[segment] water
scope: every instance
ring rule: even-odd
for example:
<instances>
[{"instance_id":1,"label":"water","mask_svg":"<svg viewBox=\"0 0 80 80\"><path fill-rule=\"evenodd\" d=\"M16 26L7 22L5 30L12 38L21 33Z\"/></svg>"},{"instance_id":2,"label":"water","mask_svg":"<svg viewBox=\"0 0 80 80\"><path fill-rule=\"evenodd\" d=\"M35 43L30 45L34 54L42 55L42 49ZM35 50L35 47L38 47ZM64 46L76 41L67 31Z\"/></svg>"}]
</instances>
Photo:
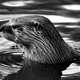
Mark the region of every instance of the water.
<instances>
[{"instance_id":1,"label":"water","mask_svg":"<svg viewBox=\"0 0 80 80\"><path fill-rule=\"evenodd\" d=\"M78 0L27 0L29 1L23 0L21 3L19 0L16 2L14 0L11 2L6 0L4 1L1 0L0 3L0 25L4 23L5 22L6 22L13 17L16 17L28 15L33 15L38 14L36 15L41 15L45 16L51 20L61 35L65 41L67 43L78 51L80 51L80 8L79 10L80 6L80 1ZM55 80L60 79L60 76L61 78L61 80L80 80L80 63L76 64L78 63L73 63L65 70L64 71L60 70L61 69L55 69L59 68L57 64L56 67L53 68L54 73L49 73L50 76L49 77L53 74L54 74ZM10 74L17 72L21 67L22 66L18 65L12 60L11 65L9 66L5 66L7 65L0 64L0 78L1 80L6 76L9 74ZM19 49L17 55L16 54L13 48L13 52L11 52L10 48L9 50L10 46L14 46L16 44L14 43L9 41L3 38L0 38L0 51L1 55L2 53L5 50L9 51L6 53L11 53L16 55L16 56L22 54L19 51ZM3 61L7 64L9 65L8 63L10 62L6 62L5 56L3 57L5 57ZM66 5L70 5L68 8L64 8L63 6ZM12 55L7 55L12 59L14 59L10 56ZM45 70L44 74L46 74L45 76L47 75ZM62 73L62 77L61 75L61 71L63 72ZM70 7L72 5L73 3L73 7ZM26 73L24 70L23 73ZM30 76L32 74L31 72ZM19 1L19 3L17 2ZM2 60L1 58L0 60ZM35 68L34 70L36 70ZM48 72L50 72L49 70ZM14 75L16 74L12 74ZM26 77L25 75L24 77ZM56 77L57 75L57 79ZM59 73L58 71L59 70Z\"/></svg>"}]
</instances>

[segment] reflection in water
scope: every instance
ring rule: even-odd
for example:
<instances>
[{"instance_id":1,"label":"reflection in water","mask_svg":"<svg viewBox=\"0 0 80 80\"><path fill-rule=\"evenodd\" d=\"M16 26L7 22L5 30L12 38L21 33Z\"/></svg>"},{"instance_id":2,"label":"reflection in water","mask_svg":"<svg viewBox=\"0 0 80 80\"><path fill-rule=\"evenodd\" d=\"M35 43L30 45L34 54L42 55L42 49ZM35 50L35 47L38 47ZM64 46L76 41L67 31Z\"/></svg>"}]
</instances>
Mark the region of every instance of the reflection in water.
<instances>
[{"instance_id":1,"label":"reflection in water","mask_svg":"<svg viewBox=\"0 0 80 80\"><path fill-rule=\"evenodd\" d=\"M66 67L68 67L70 63L64 64L66 63L62 64L57 64L59 65L55 64L57 65L52 65L48 64L50 65L46 64L41 64L33 61L27 60L25 58L24 65L21 70L16 73L11 74L6 77L4 77L6 78L2 80L60 80L62 74L62 70L66 69Z\"/></svg>"}]
</instances>

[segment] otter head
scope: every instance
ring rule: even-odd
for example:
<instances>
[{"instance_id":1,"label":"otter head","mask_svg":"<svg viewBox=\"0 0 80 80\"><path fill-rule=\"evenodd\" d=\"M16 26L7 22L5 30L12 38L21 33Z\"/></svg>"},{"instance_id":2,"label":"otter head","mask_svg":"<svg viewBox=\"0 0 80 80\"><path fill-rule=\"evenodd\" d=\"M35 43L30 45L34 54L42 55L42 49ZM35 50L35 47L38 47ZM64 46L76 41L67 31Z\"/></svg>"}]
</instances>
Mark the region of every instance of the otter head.
<instances>
[{"instance_id":1,"label":"otter head","mask_svg":"<svg viewBox=\"0 0 80 80\"><path fill-rule=\"evenodd\" d=\"M41 63L59 63L63 61L64 61L65 57L70 55L63 56L65 55L62 53L67 53L63 51L65 46L64 42L63 40L54 26L47 18L40 16L23 16L25 17L14 18L7 23L1 26L0 30L3 34L4 37L9 40L14 42L20 47L22 52L24 52L24 57L26 57L26 58L31 60L40 62ZM60 48L61 47L63 48Z\"/></svg>"}]
</instances>

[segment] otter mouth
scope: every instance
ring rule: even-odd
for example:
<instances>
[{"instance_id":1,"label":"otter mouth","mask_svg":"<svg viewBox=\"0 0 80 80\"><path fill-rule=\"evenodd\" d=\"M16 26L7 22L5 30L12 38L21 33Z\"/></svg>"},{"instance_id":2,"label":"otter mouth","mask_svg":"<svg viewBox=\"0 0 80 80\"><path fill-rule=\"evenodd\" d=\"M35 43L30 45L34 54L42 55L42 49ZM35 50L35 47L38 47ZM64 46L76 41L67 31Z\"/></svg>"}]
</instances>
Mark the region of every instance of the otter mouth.
<instances>
[{"instance_id":1,"label":"otter mouth","mask_svg":"<svg viewBox=\"0 0 80 80\"><path fill-rule=\"evenodd\" d=\"M21 42L20 38L15 35L15 39L12 41L17 44L16 45L21 52L23 57L24 58L25 58L25 54L26 54L25 48L22 41Z\"/></svg>"},{"instance_id":2,"label":"otter mouth","mask_svg":"<svg viewBox=\"0 0 80 80\"><path fill-rule=\"evenodd\" d=\"M1 37L6 38L6 39L15 43L16 43L15 48L15 52L17 55L17 52L18 54L17 49L21 50L19 52L23 54L23 57L26 57L24 56L25 52L25 46L24 48L23 43L20 39L10 27L9 25L9 28L7 28L3 30L2 29L4 28L0 29L1 35ZM12 44L11 46L13 46ZM6 27L6 26L5 25L5 27ZM17 48L16 49L16 47L17 47Z\"/></svg>"}]
</instances>

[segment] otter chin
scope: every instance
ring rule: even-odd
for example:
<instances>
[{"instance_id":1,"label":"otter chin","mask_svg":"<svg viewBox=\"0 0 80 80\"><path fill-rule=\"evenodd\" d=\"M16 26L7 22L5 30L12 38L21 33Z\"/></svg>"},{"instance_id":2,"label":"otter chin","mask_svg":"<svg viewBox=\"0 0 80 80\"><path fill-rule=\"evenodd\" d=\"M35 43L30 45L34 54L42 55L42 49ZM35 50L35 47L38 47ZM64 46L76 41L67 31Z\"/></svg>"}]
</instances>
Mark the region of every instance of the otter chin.
<instances>
[{"instance_id":1,"label":"otter chin","mask_svg":"<svg viewBox=\"0 0 80 80\"><path fill-rule=\"evenodd\" d=\"M46 74L46 71L49 71L50 66L58 64L60 65L60 64L63 66L58 66L59 68L60 69L64 67L64 69L70 65L74 60L74 59L79 57L77 54L76 56L77 52L64 41L57 30L54 26L52 22L47 18L42 16L23 16L25 17L20 17L11 19L10 21L4 24L0 27L0 32L2 32L4 38L5 37L7 39L16 43L23 53L23 56L25 60L25 66L29 65L29 67L30 71L34 72L34 69L36 73L36 71L40 72L40 70ZM45 78L46 79L40 78L42 79L35 79L38 80L49 80L51 79ZM40 68L39 68L36 70L32 66L36 67L36 69L38 64ZM46 67L40 67L44 65L49 65ZM26 79L29 80L35 80L32 78L33 79L29 78L31 79ZM22 80L27 80L25 79L19 79ZM52 77L52 79L51 80L54 80ZM58 80L60 79L54 79L57 80ZM67 63L66 65L64 64ZM29 72L28 70L27 73ZM51 77L50 74L49 76ZM31 70L30 68L31 66ZM19 80L18 78L17 80ZM65 65L62 65L63 64ZM32 76L32 73L31 74ZM42 74L41 75L42 77Z\"/></svg>"}]
</instances>

